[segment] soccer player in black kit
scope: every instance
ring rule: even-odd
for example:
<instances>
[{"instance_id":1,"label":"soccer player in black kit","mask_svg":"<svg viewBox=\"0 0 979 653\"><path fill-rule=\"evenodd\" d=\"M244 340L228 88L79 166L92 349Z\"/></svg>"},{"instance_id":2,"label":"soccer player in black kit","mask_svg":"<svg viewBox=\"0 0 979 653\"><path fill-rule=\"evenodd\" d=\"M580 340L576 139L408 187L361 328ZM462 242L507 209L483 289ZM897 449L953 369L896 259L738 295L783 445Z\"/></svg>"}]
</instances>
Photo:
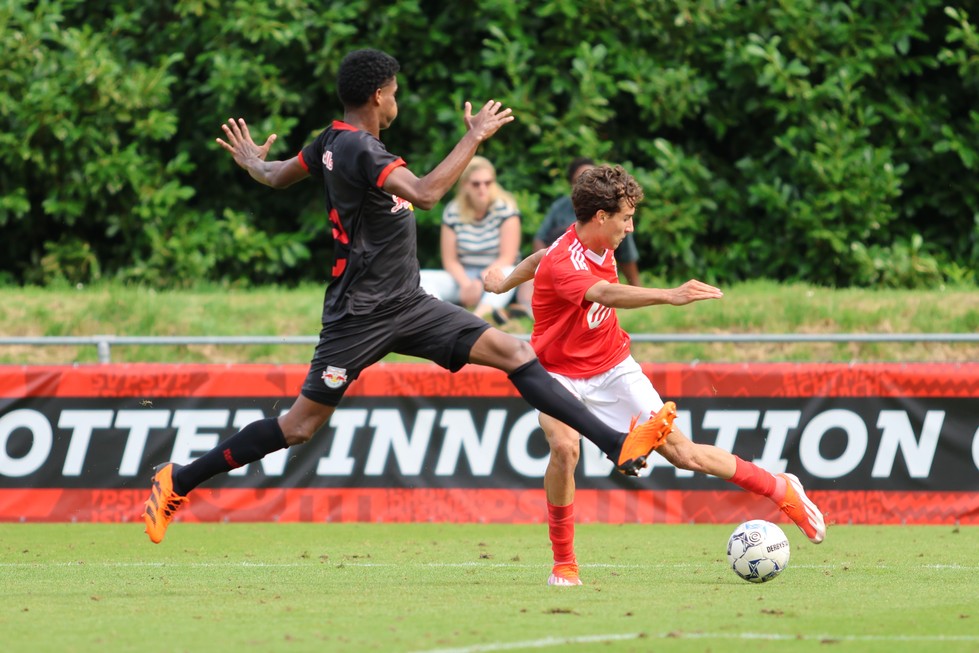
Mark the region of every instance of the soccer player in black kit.
<instances>
[{"instance_id":1,"label":"soccer player in black kit","mask_svg":"<svg viewBox=\"0 0 979 653\"><path fill-rule=\"evenodd\" d=\"M275 134L260 146L253 141L244 120L230 120L222 126L226 140L216 140L259 183L282 189L310 176L322 183L336 251L331 279L325 294L320 338L299 396L286 414L253 422L190 464L167 463L157 466L143 517L152 542L161 542L175 512L189 501L186 495L206 479L260 459L272 452L309 441L329 419L349 386L365 368L393 352L428 359L453 372L470 362L504 370L517 390L533 407L572 426L602 449L625 475L636 475L648 456L670 433L675 412L667 410L625 434L612 429L594 416L542 368L530 345L498 330L462 308L434 298L420 289L413 205L429 210L451 189L481 143L513 119L511 110L492 100L474 114L468 101L463 114L467 132L449 153L429 174L417 178L400 157L388 152L378 137L397 118L398 61L379 50L367 49L350 52L340 63L336 89L344 108L343 121L335 121L296 156L284 161L265 160Z\"/></svg>"}]
</instances>

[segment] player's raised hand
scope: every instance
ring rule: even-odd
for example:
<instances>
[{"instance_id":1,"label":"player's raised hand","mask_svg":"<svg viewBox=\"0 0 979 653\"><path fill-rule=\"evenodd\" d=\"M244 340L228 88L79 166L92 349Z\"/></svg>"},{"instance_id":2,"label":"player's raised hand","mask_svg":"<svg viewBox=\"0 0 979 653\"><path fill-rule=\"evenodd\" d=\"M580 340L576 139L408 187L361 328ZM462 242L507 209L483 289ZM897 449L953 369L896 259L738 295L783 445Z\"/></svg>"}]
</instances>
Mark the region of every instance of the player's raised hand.
<instances>
[{"instance_id":1,"label":"player's raised hand","mask_svg":"<svg viewBox=\"0 0 979 653\"><path fill-rule=\"evenodd\" d=\"M271 146L277 138L276 134L270 135L264 144L260 146L253 141L244 119L230 119L221 127L228 141L219 138L215 141L231 154L236 163L243 168L248 168L248 161L256 159L265 160Z\"/></svg>"},{"instance_id":2,"label":"player's raised hand","mask_svg":"<svg viewBox=\"0 0 979 653\"><path fill-rule=\"evenodd\" d=\"M514 120L511 108L504 108L499 101L490 100L473 116L472 111L472 106L470 102L465 102L464 120L468 130L481 142L491 137L504 125Z\"/></svg>"},{"instance_id":3,"label":"player's raised hand","mask_svg":"<svg viewBox=\"0 0 979 653\"><path fill-rule=\"evenodd\" d=\"M719 289L715 287L697 280L692 279L678 287L674 288L670 291L670 304L677 306L685 305L697 301L712 299L718 299L723 297L723 292Z\"/></svg>"}]
</instances>

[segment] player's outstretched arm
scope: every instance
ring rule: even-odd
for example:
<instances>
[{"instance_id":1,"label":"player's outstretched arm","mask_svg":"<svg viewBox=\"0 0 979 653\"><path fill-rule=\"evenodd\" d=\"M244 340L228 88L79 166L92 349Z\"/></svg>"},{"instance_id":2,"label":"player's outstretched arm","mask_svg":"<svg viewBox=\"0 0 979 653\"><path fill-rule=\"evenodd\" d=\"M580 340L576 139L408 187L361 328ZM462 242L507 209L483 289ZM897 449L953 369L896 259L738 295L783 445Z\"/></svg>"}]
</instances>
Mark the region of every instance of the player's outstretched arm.
<instances>
[{"instance_id":1,"label":"player's outstretched arm","mask_svg":"<svg viewBox=\"0 0 979 653\"><path fill-rule=\"evenodd\" d=\"M308 176L308 171L302 166L297 156L285 161L266 161L269 149L277 138L277 134L270 135L264 144L260 146L253 141L244 119L230 119L222 127L227 140L217 138L216 142L229 152L236 163L248 172L250 176L260 183L275 188L285 188Z\"/></svg>"},{"instance_id":2,"label":"player's outstretched arm","mask_svg":"<svg viewBox=\"0 0 979 653\"><path fill-rule=\"evenodd\" d=\"M698 301L723 298L723 293L720 289L697 280L690 280L678 287L669 289L646 288L600 281L591 287L585 294L585 299L613 308L635 308L663 304L678 306L689 304Z\"/></svg>"},{"instance_id":3,"label":"player's outstretched arm","mask_svg":"<svg viewBox=\"0 0 979 653\"><path fill-rule=\"evenodd\" d=\"M449 154L432 171L420 178L403 166L395 169L386 178L383 189L409 201L414 205L423 209L430 209L435 206L456 182L482 142L493 136L504 125L513 121L512 111L508 108L504 108L500 102L490 100L473 116L471 103L465 102L464 117L467 131Z\"/></svg>"},{"instance_id":4,"label":"player's outstretched arm","mask_svg":"<svg viewBox=\"0 0 979 653\"><path fill-rule=\"evenodd\" d=\"M485 290L498 294L504 293L533 278L540 261L546 253L546 249L540 249L519 263L509 275L504 277L502 268L498 266L492 266L483 271L482 277Z\"/></svg>"}]
</instances>

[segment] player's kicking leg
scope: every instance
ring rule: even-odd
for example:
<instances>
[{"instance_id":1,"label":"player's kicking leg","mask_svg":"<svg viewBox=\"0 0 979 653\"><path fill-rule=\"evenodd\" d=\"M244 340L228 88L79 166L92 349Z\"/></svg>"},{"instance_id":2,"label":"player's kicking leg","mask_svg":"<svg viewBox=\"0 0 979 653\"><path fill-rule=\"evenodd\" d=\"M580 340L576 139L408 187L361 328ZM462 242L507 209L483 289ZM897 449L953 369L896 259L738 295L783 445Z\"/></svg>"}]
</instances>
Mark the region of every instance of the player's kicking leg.
<instances>
[{"instance_id":1,"label":"player's kicking leg","mask_svg":"<svg viewBox=\"0 0 979 653\"><path fill-rule=\"evenodd\" d=\"M679 430L675 430L658 450L665 459L678 468L708 474L728 481L747 491L769 498L794 522L813 543L821 543L825 537L826 529L822 513L806 495L798 478L791 474L781 474L775 475L727 451L711 445L694 443Z\"/></svg>"}]
</instances>

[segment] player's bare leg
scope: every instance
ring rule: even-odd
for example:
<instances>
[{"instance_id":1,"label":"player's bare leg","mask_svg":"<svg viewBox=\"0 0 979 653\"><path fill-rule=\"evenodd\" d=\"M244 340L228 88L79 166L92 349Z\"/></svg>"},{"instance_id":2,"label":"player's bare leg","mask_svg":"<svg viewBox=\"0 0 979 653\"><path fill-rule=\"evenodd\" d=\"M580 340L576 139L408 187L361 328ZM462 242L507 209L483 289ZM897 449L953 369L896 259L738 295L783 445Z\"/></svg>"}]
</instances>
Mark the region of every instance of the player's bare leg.
<instances>
[{"instance_id":1,"label":"player's bare leg","mask_svg":"<svg viewBox=\"0 0 979 653\"><path fill-rule=\"evenodd\" d=\"M736 463L735 456L729 452L711 445L699 444L692 441L678 428L674 428L665 441L656 451L677 468L711 475L728 481L734 474L736 470Z\"/></svg>"},{"instance_id":2,"label":"player's bare leg","mask_svg":"<svg viewBox=\"0 0 979 653\"><path fill-rule=\"evenodd\" d=\"M825 522L822 513L806 494L797 477L791 474L774 475L718 447L693 442L675 428L666 441L657 450L665 459L678 468L708 474L731 482L746 490L769 498L801 529L811 541L818 544L825 538Z\"/></svg>"},{"instance_id":3,"label":"player's bare leg","mask_svg":"<svg viewBox=\"0 0 979 653\"><path fill-rule=\"evenodd\" d=\"M574 429L547 415L541 413L539 420L547 438L550 450L550 454L544 478L544 485L548 508L548 531L552 546L554 563L547 585L558 586L576 586L581 584L574 548L574 506L575 484L574 474L580 455L580 436Z\"/></svg>"},{"instance_id":4,"label":"player's bare leg","mask_svg":"<svg viewBox=\"0 0 979 653\"><path fill-rule=\"evenodd\" d=\"M302 395L299 395L288 412L278 418L278 422L288 447L306 443L326 424L335 411L335 406L321 404Z\"/></svg>"}]
</instances>

